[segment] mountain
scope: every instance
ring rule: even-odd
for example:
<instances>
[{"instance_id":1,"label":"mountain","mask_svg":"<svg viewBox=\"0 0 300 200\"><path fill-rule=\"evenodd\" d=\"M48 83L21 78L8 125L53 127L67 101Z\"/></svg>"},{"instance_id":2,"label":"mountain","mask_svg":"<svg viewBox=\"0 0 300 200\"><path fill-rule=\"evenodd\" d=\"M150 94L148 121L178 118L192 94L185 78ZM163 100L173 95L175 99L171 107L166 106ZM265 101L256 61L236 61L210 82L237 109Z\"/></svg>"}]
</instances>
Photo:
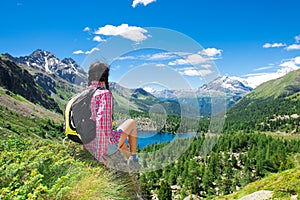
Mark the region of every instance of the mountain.
<instances>
[{"instance_id":1,"label":"mountain","mask_svg":"<svg viewBox=\"0 0 300 200\"><path fill-rule=\"evenodd\" d=\"M149 112L149 110L153 106L158 104L164 107L165 111L170 114L180 114L180 105L175 101L170 100L168 101L164 101L160 100L148 92L141 88L130 89L122 86L117 83L111 81L110 86L110 90L112 91L114 99L114 105L116 110L129 110L129 109L138 111L143 112Z\"/></svg>"},{"instance_id":2,"label":"mountain","mask_svg":"<svg viewBox=\"0 0 300 200\"><path fill-rule=\"evenodd\" d=\"M30 55L22 57L14 57L7 53L2 55L2 57L7 59L14 63L23 69L27 70L33 78L35 83L40 87L44 89L49 97L53 98L59 106L61 110L63 110L67 100L75 94L82 90L84 85L86 85L87 81L87 75L81 67L71 58L67 58L60 60L53 54L49 52L41 50L37 50Z\"/></svg>"},{"instance_id":3,"label":"mountain","mask_svg":"<svg viewBox=\"0 0 300 200\"><path fill-rule=\"evenodd\" d=\"M25 79L20 82L30 81L44 91L49 98L54 99L59 106L61 110L63 110L67 100L75 94L83 90L87 82L87 75L79 65L71 58L67 58L60 60L51 53L43 50L37 50L31 54L31 55L17 58L13 57L9 54L5 54L1 57L16 67L25 70L28 75L23 77ZM134 110L142 112L148 112L151 106L157 104L163 105L167 113L180 114L180 107L177 102L171 101L162 101L158 99L151 94L142 89L143 88L130 89L123 87L116 83L110 83L110 90L113 92L115 101L114 106L115 110ZM15 83L15 88L22 91L25 91L16 84ZM28 96L22 93L19 95L21 95L28 99ZM6 68L2 71L8 70L10 68ZM6 80L4 75L2 80ZM36 88L31 87L33 91ZM15 93L15 90L11 91Z\"/></svg>"},{"instance_id":4,"label":"mountain","mask_svg":"<svg viewBox=\"0 0 300 200\"><path fill-rule=\"evenodd\" d=\"M16 57L14 57L7 53L3 55L5 56L11 60L18 64L21 64L30 67L34 69L38 69L49 74L53 74L58 76L67 81L70 83L78 85L86 85L87 79L87 73L71 58L65 58L62 60L58 59L53 53L39 49L38 49L28 56Z\"/></svg>"},{"instance_id":5,"label":"mountain","mask_svg":"<svg viewBox=\"0 0 300 200\"><path fill-rule=\"evenodd\" d=\"M296 166L296 167L291 169L276 173L271 174L268 176L249 184L245 187L240 190L233 193L229 195L214 198L218 200L231 199L261 199L262 195L270 197L267 199L274 199L275 195L277 199L295 199L299 198L299 178L296 177L300 175L300 166ZM295 155L294 157L297 163L299 158ZM287 189L284 188L289 188ZM296 192L293 191L298 191Z\"/></svg>"},{"instance_id":6,"label":"mountain","mask_svg":"<svg viewBox=\"0 0 300 200\"><path fill-rule=\"evenodd\" d=\"M252 88L243 83L241 79L233 77L224 76L216 79L209 83L205 84L200 87L193 90L159 90L161 91L153 90L149 90L153 96L157 97L161 100L175 100L180 102L192 98L197 98L199 104L191 104L192 107L197 108L199 107L203 116L211 115L212 111L212 99L216 104L217 99L225 97L225 103L227 109L233 105L245 95L251 91L252 91ZM216 110L216 112L220 112L222 110ZM222 104L223 102L218 101Z\"/></svg>"},{"instance_id":7,"label":"mountain","mask_svg":"<svg viewBox=\"0 0 300 200\"><path fill-rule=\"evenodd\" d=\"M200 87L193 90L150 90L148 91L156 97L162 99L168 99L185 98L192 95L196 95L199 97L205 97L219 95L224 95L224 92L226 95L233 96L238 96L240 97L248 93L254 89L250 87L249 87L238 78L234 77L223 76L213 80L213 81L203 85Z\"/></svg>"},{"instance_id":8,"label":"mountain","mask_svg":"<svg viewBox=\"0 0 300 200\"><path fill-rule=\"evenodd\" d=\"M258 130L268 131L291 132L289 133L299 132L300 112L300 70L295 70L280 78L263 83L245 96L238 102L230 108L227 114L227 128L234 129L245 129L243 128Z\"/></svg>"},{"instance_id":9,"label":"mountain","mask_svg":"<svg viewBox=\"0 0 300 200\"><path fill-rule=\"evenodd\" d=\"M254 89L244 84L240 79L234 77L222 76L224 77L220 77L207 84L205 84L199 88L197 90L197 94L200 96L211 94L225 93L234 96L242 96L248 93Z\"/></svg>"},{"instance_id":10,"label":"mountain","mask_svg":"<svg viewBox=\"0 0 300 200\"><path fill-rule=\"evenodd\" d=\"M0 85L8 90L7 93L14 92L12 93L18 94L24 97L28 100L34 103L39 104L48 109L53 110L57 112L62 112L55 100L47 95L47 92L42 88L37 85L33 77L26 69L22 68L15 63L6 58L2 56L0 58Z\"/></svg>"},{"instance_id":11,"label":"mountain","mask_svg":"<svg viewBox=\"0 0 300 200\"><path fill-rule=\"evenodd\" d=\"M0 147L1 169L0 194L0 199L12 199L17 196L22 199L81 199L85 197L89 199L135 199L136 195L135 191L128 191L129 186L132 188L139 188L137 184L130 177L122 179L117 178L104 167L102 163L96 161L92 155L83 149L81 145L70 142L67 144L62 142L64 137L63 124L63 119L62 115L35 104L20 96L0 86ZM31 79L27 71L20 67L16 68L15 63L0 56L0 82L8 82L12 83L11 90L15 86L19 86L20 90L25 89L29 93L33 90L37 89L35 84L29 84ZM11 70L3 70L4 62ZM14 79L7 78L3 79L3 75L8 75ZM78 186L83 190L78 193ZM35 97L39 92L33 94ZM23 75L27 79L22 79ZM23 83L18 81L27 81Z\"/></svg>"}]
</instances>

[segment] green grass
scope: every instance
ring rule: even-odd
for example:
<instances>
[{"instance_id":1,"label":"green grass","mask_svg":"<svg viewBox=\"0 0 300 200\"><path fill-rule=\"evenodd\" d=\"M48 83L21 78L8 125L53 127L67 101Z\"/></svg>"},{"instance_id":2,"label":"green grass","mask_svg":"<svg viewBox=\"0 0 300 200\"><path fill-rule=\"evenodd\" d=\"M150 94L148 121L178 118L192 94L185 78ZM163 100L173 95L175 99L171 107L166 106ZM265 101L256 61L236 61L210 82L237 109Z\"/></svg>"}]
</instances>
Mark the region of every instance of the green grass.
<instances>
[{"instance_id":1,"label":"green grass","mask_svg":"<svg viewBox=\"0 0 300 200\"><path fill-rule=\"evenodd\" d=\"M128 174L121 178L114 178L114 172L104 168L103 164L95 160L94 157L81 146L71 142L69 146L64 146L61 141L64 136L62 128L62 122L57 123L49 119L41 119L35 116L30 115L27 117L14 112L3 106L0 106L0 199L6 200L23 199L88 199L134 199L137 186ZM16 99L17 103L21 101Z\"/></svg>"},{"instance_id":2,"label":"green grass","mask_svg":"<svg viewBox=\"0 0 300 200\"><path fill-rule=\"evenodd\" d=\"M266 190L273 191L273 195L272 198L276 199L290 199L291 195L300 195L300 167L299 162L300 158L300 154L298 154L293 157L298 165L294 168L281 172L273 174L271 174L264 178L255 182L249 184L241 190L230 195L225 196L216 198L217 199L238 199L245 196L253 193L260 190ZM300 199L300 196L298 196L298 199Z\"/></svg>"},{"instance_id":3,"label":"green grass","mask_svg":"<svg viewBox=\"0 0 300 200\"><path fill-rule=\"evenodd\" d=\"M34 141L13 136L8 136L4 139L2 135L0 146L0 199L91 199L133 199L133 193L123 189L129 185L121 179L111 180L112 175L110 171L104 169L102 164L94 160L92 156L83 149L82 146L72 144L70 148L54 141Z\"/></svg>"},{"instance_id":4,"label":"green grass","mask_svg":"<svg viewBox=\"0 0 300 200\"><path fill-rule=\"evenodd\" d=\"M131 102L127 99L117 94L116 92L112 91L113 96L115 100L116 100L118 104L118 108L125 110L129 110L129 106L132 109L139 110L138 106Z\"/></svg>"},{"instance_id":5,"label":"green grass","mask_svg":"<svg viewBox=\"0 0 300 200\"><path fill-rule=\"evenodd\" d=\"M45 120L32 116L25 117L17 113L15 113L5 107L1 106L0 107L0 129L3 135L4 134L8 134L17 135L21 137L28 138L36 138L34 139L48 138L52 139L53 138L60 138L64 137L62 129L63 124L62 123L56 123L50 120Z\"/></svg>"},{"instance_id":6,"label":"green grass","mask_svg":"<svg viewBox=\"0 0 300 200\"><path fill-rule=\"evenodd\" d=\"M1 88L0 90L0 94L4 96L10 96L17 100L18 101L25 102L29 103L31 101L29 101L22 96L17 94L12 93L14 92L8 92L11 94L8 95L5 91L5 89Z\"/></svg>"},{"instance_id":7,"label":"green grass","mask_svg":"<svg viewBox=\"0 0 300 200\"><path fill-rule=\"evenodd\" d=\"M290 73L283 77L273 80L267 82L262 84L256 88L248 96L247 94L247 98L251 97L256 99L261 98L273 97L275 98L283 94L286 90L286 88L285 87L292 84L297 84L296 78L300 76L300 70L297 70Z\"/></svg>"}]
</instances>

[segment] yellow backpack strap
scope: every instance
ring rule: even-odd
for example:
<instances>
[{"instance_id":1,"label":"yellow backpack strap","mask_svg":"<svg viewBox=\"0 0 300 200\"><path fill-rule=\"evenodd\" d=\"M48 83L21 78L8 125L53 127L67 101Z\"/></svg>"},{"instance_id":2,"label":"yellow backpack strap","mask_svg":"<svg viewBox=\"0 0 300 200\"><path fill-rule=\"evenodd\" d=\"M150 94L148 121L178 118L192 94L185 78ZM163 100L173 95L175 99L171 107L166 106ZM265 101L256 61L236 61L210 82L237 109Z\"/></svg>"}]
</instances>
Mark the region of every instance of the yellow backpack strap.
<instances>
[{"instance_id":1,"label":"yellow backpack strap","mask_svg":"<svg viewBox=\"0 0 300 200\"><path fill-rule=\"evenodd\" d=\"M80 135L75 131L77 130L72 129L70 125L71 121L70 117L71 111L71 107L73 103L76 98L72 98L67 104L65 110L65 115L64 113L65 120L64 118L65 124L65 134L68 138L70 136L68 135L73 135L79 137L77 138L81 139Z\"/></svg>"}]
</instances>

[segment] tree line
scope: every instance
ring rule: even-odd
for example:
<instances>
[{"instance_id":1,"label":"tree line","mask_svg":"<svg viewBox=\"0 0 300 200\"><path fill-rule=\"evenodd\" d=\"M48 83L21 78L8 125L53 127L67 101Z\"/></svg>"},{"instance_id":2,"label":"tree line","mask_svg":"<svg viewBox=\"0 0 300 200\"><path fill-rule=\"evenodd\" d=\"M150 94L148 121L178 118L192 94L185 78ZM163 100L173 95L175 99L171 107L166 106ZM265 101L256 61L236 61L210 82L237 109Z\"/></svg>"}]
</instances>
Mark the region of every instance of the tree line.
<instances>
[{"instance_id":1,"label":"tree line","mask_svg":"<svg viewBox=\"0 0 300 200\"><path fill-rule=\"evenodd\" d=\"M177 195L182 199L191 194L195 194L201 197L206 198L215 195L224 195L229 194L250 183L263 177L270 173L282 171L294 167L292 156L300 150L300 140L286 140L279 138L275 138L264 134L239 132L239 133L216 135L202 135L193 139L184 153L174 162L170 162L168 166L149 172L143 173L139 178L144 197L149 200L154 193L158 195L159 199L171 199ZM159 163L155 163L166 159L173 155L172 152L167 150L168 144L148 146L140 151L143 152L156 152L161 148L167 149L160 154L155 154L155 158L149 156L143 160L144 167L150 167L146 165L159 165ZM214 144L209 154L204 154L203 149L210 149L210 144Z\"/></svg>"}]
</instances>

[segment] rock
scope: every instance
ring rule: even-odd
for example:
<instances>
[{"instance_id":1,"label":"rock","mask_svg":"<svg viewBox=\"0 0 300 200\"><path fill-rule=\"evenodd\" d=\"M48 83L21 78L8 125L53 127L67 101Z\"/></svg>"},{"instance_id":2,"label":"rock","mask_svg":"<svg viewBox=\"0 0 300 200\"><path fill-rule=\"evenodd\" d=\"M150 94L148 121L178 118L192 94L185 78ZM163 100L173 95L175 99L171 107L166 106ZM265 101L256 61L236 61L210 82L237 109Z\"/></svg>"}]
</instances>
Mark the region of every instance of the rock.
<instances>
[{"instance_id":1,"label":"rock","mask_svg":"<svg viewBox=\"0 0 300 200\"><path fill-rule=\"evenodd\" d=\"M259 190L261 191L258 191L248 195L241 198L239 199L242 200L264 200L271 199L273 194L273 191L263 190Z\"/></svg>"}]
</instances>

